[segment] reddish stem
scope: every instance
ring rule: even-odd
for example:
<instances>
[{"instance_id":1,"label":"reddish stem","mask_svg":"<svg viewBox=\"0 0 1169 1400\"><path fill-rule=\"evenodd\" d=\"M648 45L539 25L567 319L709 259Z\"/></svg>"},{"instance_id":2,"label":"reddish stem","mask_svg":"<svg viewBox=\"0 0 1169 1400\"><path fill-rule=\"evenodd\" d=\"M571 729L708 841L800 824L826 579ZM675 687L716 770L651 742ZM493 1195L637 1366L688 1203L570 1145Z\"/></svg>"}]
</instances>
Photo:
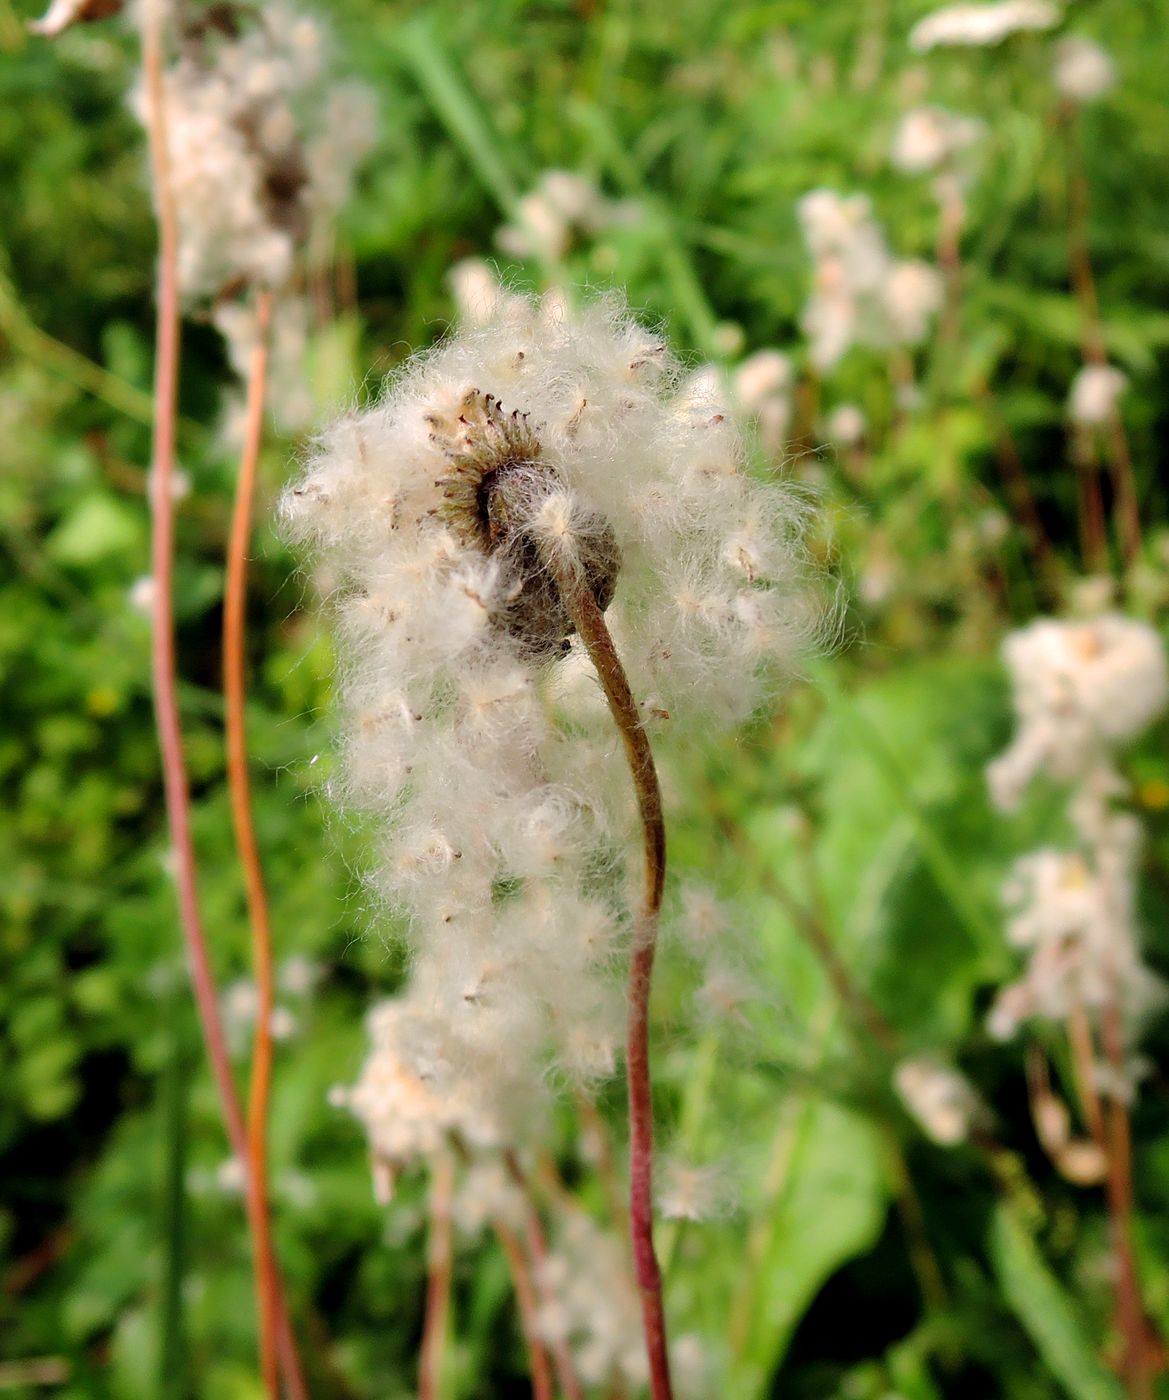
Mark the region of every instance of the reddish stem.
<instances>
[{"instance_id":1,"label":"reddish stem","mask_svg":"<svg viewBox=\"0 0 1169 1400\"><path fill-rule=\"evenodd\" d=\"M533 1400L552 1400L553 1394L552 1378L548 1358L539 1334L537 1301L529 1266L519 1239L505 1223L497 1218L492 1225L508 1260L520 1315L521 1325L529 1353Z\"/></svg>"},{"instance_id":2,"label":"reddish stem","mask_svg":"<svg viewBox=\"0 0 1169 1400\"><path fill-rule=\"evenodd\" d=\"M508 1175L523 1197L525 1209L525 1231L529 1253L538 1276L548 1258L547 1244L542 1222L535 1202L531 1182L513 1149L506 1149L503 1155ZM569 1400L584 1400L584 1393L576 1376L566 1339L560 1338L553 1343L553 1354L560 1391Z\"/></svg>"},{"instance_id":3,"label":"reddish stem","mask_svg":"<svg viewBox=\"0 0 1169 1400\"><path fill-rule=\"evenodd\" d=\"M173 604L174 523L172 484L174 467L179 357L179 299L177 279L178 227L170 179L163 77L162 9L159 0L149 0L144 8L142 35L149 146L158 217L159 241L151 490L153 604L152 613L152 685L168 822L173 847L181 924L203 1038L219 1095L229 1141L234 1153L246 1164L248 1143L243 1116L230 1068L205 933L198 905L195 856L190 820L190 800L178 709ZM280 1360L290 1392L297 1400L308 1399L292 1332L277 1286ZM264 1257L255 1238L256 1260Z\"/></svg>"},{"instance_id":4,"label":"reddish stem","mask_svg":"<svg viewBox=\"0 0 1169 1400\"><path fill-rule=\"evenodd\" d=\"M244 877L257 993L257 1004L247 1118L247 1204L256 1244L256 1281L262 1378L270 1398L278 1400L276 1274L267 1185L267 1136L272 1056L271 1020L274 1001L270 915L252 814L246 738L246 627L247 567L256 474L262 434L272 296L269 290L261 290L256 303L257 339L251 355L247 388L245 438L236 487L227 551L223 631L223 665L228 782L234 834Z\"/></svg>"},{"instance_id":5,"label":"reddish stem","mask_svg":"<svg viewBox=\"0 0 1169 1400\"><path fill-rule=\"evenodd\" d=\"M1154 1389L1148 1333L1133 1249L1132 1221L1133 1203L1131 1133L1127 1106L1121 1100L1118 1089L1110 1095L1108 1118L1109 1143L1107 1187L1117 1274L1117 1314L1125 1344L1123 1371L1134 1400L1153 1400ZM1114 993L1104 1006L1101 1021L1103 1047L1114 1075L1120 1080L1125 1071L1123 1032L1118 1002Z\"/></svg>"},{"instance_id":6,"label":"reddish stem","mask_svg":"<svg viewBox=\"0 0 1169 1400\"><path fill-rule=\"evenodd\" d=\"M454 1160L444 1152L436 1157L433 1164L430 1200L430 1229L428 1245L428 1277L424 1326L420 1351L418 1400L439 1400L449 1314L453 1257L453 1239L451 1204L454 1187Z\"/></svg>"},{"instance_id":7,"label":"reddish stem","mask_svg":"<svg viewBox=\"0 0 1169 1400\"><path fill-rule=\"evenodd\" d=\"M649 999L666 864L665 835L660 789L650 745L621 661L590 587L575 565L550 549L547 561L567 610L597 672L611 712L622 739L635 790L643 837L644 859L644 888L629 971L626 1057L630 1134L630 1229L633 1257L640 1297L653 1400L668 1400L672 1397L661 1275L653 1240L653 1118L649 1042Z\"/></svg>"},{"instance_id":8,"label":"reddish stem","mask_svg":"<svg viewBox=\"0 0 1169 1400\"><path fill-rule=\"evenodd\" d=\"M1068 242L1072 285L1080 305L1083 324L1083 356L1088 365L1101 366L1108 364L1096 286L1087 239L1089 193L1075 138L1075 106L1069 103L1062 113L1068 157ZM1114 404L1107 415L1106 434L1120 538L1125 562L1130 565L1141 552L1142 535L1135 477L1127 436L1119 410Z\"/></svg>"}]
</instances>

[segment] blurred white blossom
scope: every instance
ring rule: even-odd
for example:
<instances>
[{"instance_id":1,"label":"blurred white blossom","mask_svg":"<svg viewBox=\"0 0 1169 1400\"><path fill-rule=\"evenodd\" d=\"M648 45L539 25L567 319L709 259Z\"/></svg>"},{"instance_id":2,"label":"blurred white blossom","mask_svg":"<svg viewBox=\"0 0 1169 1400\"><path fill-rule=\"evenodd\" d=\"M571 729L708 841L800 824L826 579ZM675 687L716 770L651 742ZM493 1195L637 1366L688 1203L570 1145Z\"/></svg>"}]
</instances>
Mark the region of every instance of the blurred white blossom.
<instances>
[{"instance_id":1,"label":"blurred white blossom","mask_svg":"<svg viewBox=\"0 0 1169 1400\"><path fill-rule=\"evenodd\" d=\"M893 165L907 173L920 173L934 170L973 146L983 132L982 124L975 119L964 117L935 106L922 106L907 112L902 118L895 132L890 154Z\"/></svg>"},{"instance_id":2,"label":"blurred white blossom","mask_svg":"<svg viewBox=\"0 0 1169 1400\"><path fill-rule=\"evenodd\" d=\"M1086 365L1077 374L1071 385L1068 400L1068 412L1073 421L1085 426L1099 426L1107 422L1117 407L1120 397L1128 386L1128 378L1122 371L1111 365Z\"/></svg>"},{"instance_id":3,"label":"blurred white blossom","mask_svg":"<svg viewBox=\"0 0 1169 1400\"><path fill-rule=\"evenodd\" d=\"M1106 51L1093 41L1081 35L1068 35L1059 40L1055 47L1055 58L1053 74L1056 89L1061 95L1077 102L1089 102L1098 99L1111 90L1115 83L1115 66Z\"/></svg>"},{"instance_id":4,"label":"blurred white blossom","mask_svg":"<svg viewBox=\"0 0 1169 1400\"><path fill-rule=\"evenodd\" d=\"M930 14L914 25L909 37L910 47L919 52L942 46L985 46L996 45L1012 34L1020 31L1049 29L1059 22L1059 8L1048 0L998 0L994 3L948 5Z\"/></svg>"},{"instance_id":5,"label":"blurred white blossom","mask_svg":"<svg viewBox=\"0 0 1169 1400\"><path fill-rule=\"evenodd\" d=\"M941 302L941 279L936 269L918 260L894 260L874 219L868 198L858 195L843 197L829 189L811 191L800 200L798 211L806 243L814 261L813 291L802 316L803 327L810 339L810 356L819 369L830 370L853 344L880 348L918 343L927 335L929 323Z\"/></svg>"},{"instance_id":6,"label":"blurred white blossom","mask_svg":"<svg viewBox=\"0 0 1169 1400\"><path fill-rule=\"evenodd\" d=\"M894 1085L904 1106L930 1139L942 1146L953 1146L967 1139L972 1128L985 1113L975 1090L968 1080L951 1066L933 1055L918 1055L899 1062L894 1071Z\"/></svg>"}]
</instances>

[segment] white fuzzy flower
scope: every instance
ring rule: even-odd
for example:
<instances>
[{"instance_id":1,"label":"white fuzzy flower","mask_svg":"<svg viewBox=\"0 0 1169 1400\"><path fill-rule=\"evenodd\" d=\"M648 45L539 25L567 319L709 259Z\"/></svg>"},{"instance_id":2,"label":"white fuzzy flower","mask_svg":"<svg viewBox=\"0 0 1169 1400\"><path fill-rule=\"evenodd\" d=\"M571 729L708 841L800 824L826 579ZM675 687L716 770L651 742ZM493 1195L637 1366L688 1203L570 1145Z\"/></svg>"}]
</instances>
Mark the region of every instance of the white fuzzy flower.
<instances>
[{"instance_id":1,"label":"white fuzzy flower","mask_svg":"<svg viewBox=\"0 0 1169 1400\"><path fill-rule=\"evenodd\" d=\"M997 0L997 3L970 4L962 3L947 6L928 15L914 26L909 35L910 47L919 53L941 46L995 46L1012 34L1020 31L1049 29L1059 22L1060 10L1048 0Z\"/></svg>"},{"instance_id":2,"label":"white fuzzy flower","mask_svg":"<svg viewBox=\"0 0 1169 1400\"><path fill-rule=\"evenodd\" d=\"M1037 1018L1058 1023L1082 1009L1098 1016L1107 1005L1117 1005L1130 1040L1149 1012L1164 1001L1163 983L1141 962L1135 919L1136 862L1140 838L1139 827L1127 816L1108 815L1103 821L1110 829L1105 839L1095 847L1086 841L1082 851L1068 852L1045 847L1017 860L1003 895L1013 914L1008 925L1008 939L1029 954L1024 977L1002 989L989 1015L988 1028L997 1039L1011 1038L1023 1022Z\"/></svg>"},{"instance_id":3,"label":"white fuzzy flower","mask_svg":"<svg viewBox=\"0 0 1169 1400\"><path fill-rule=\"evenodd\" d=\"M371 142L373 114L368 94L353 86L329 86L324 79L326 40L318 22L278 3L259 10L228 4L190 12L182 21L177 61L163 75L170 177L179 226L178 272L181 289L189 297L214 296L241 283L248 286L282 287L292 274L296 257L310 229L334 211L348 190L352 175ZM141 89L133 101L140 117L146 118L150 97Z\"/></svg>"},{"instance_id":4,"label":"white fuzzy flower","mask_svg":"<svg viewBox=\"0 0 1169 1400\"><path fill-rule=\"evenodd\" d=\"M731 1211L734 1205L733 1184L725 1168L719 1164L699 1163L670 1158L660 1168L661 1183L658 1193L658 1209L663 1219L685 1220L696 1223L718 1219Z\"/></svg>"},{"instance_id":5,"label":"white fuzzy flower","mask_svg":"<svg viewBox=\"0 0 1169 1400\"><path fill-rule=\"evenodd\" d=\"M837 447L848 448L855 446L863 441L867 426L865 415L861 407L851 403L845 403L836 406L829 415L824 426L828 440Z\"/></svg>"},{"instance_id":6,"label":"white fuzzy flower","mask_svg":"<svg viewBox=\"0 0 1169 1400\"><path fill-rule=\"evenodd\" d=\"M131 607L136 611L149 616L153 609L157 594L157 590L154 578L150 575L145 575L135 580L128 592L128 596Z\"/></svg>"},{"instance_id":7,"label":"white fuzzy flower","mask_svg":"<svg viewBox=\"0 0 1169 1400\"><path fill-rule=\"evenodd\" d=\"M867 198L860 196L845 197L821 188L802 197L798 210L807 246L814 260L813 291L802 316L802 324L811 341L810 356L819 369L830 369L854 343L879 348L920 343L941 300L941 283L937 270L919 261L897 261L890 253Z\"/></svg>"},{"instance_id":8,"label":"white fuzzy flower","mask_svg":"<svg viewBox=\"0 0 1169 1400\"><path fill-rule=\"evenodd\" d=\"M1096 100L1111 90L1115 83L1115 65L1106 51L1093 41L1081 35L1067 35L1056 44L1053 77L1057 91L1063 96L1077 102L1088 102Z\"/></svg>"},{"instance_id":9,"label":"white fuzzy flower","mask_svg":"<svg viewBox=\"0 0 1169 1400\"><path fill-rule=\"evenodd\" d=\"M1073 421L1084 426L1100 426L1107 422L1116 409L1120 397L1128 386L1128 378L1122 371L1111 365L1086 365L1077 374L1069 391L1068 412Z\"/></svg>"},{"instance_id":10,"label":"white fuzzy flower","mask_svg":"<svg viewBox=\"0 0 1169 1400\"><path fill-rule=\"evenodd\" d=\"M756 420L761 444L766 452L775 453L782 449L791 418L791 394L793 371L790 358L778 350L764 349L749 356L738 365L731 377L732 390L742 411Z\"/></svg>"},{"instance_id":11,"label":"white fuzzy flower","mask_svg":"<svg viewBox=\"0 0 1169 1400\"><path fill-rule=\"evenodd\" d=\"M982 132L982 123L935 106L923 106L912 110L903 116L896 130L890 153L893 165L907 173L921 173L936 169L973 145Z\"/></svg>"},{"instance_id":12,"label":"white fuzzy flower","mask_svg":"<svg viewBox=\"0 0 1169 1400\"><path fill-rule=\"evenodd\" d=\"M383 1041L400 1023L411 1027L410 1044L391 1043L392 1073L367 1068L377 1081L355 1104L384 1160L433 1152L447 1127L394 1140L395 1115L369 1107L396 1092L400 1074L422 1075L418 1037L444 1102L469 1104L495 1124L491 1139L518 1143L548 1094L548 1070L578 1080L612 1073L621 1041L621 1001L610 975L623 919L620 883L607 879L634 816L628 777L592 664L577 638L558 580L574 576L602 608L646 721L709 725L747 715L805 628L791 501L781 488L747 478L734 422L710 397L685 384L663 345L609 301L568 316L560 303L509 297L492 317L412 362L381 404L332 427L283 505L290 531L318 550L332 577L343 652L344 761L336 795L375 814L380 835L372 881L407 925L414 955L408 989L377 1024Z\"/></svg>"},{"instance_id":13,"label":"white fuzzy flower","mask_svg":"<svg viewBox=\"0 0 1169 1400\"><path fill-rule=\"evenodd\" d=\"M514 222L502 226L497 232L496 241L501 250L513 257L557 260L567 253L577 232L592 236L611 226L629 222L638 216L636 208L628 203L609 201L586 176L573 172L553 169L544 172L534 188L517 202Z\"/></svg>"},{"instance_id":14,"label":"white fuzzy flower","mask_svg":"<svg viewBox=\"0 0 1169 1400\"><path fill-rule=\"evenodd\" d=\"M1112 613L1082 623L1039 619L1007 637L1002 650L1011 677L1019 731L1009 748L988 767L988 779L995 802L1006 810L1015 807L1032 778L1041 771L1066 782L1091 769L1120 745L1142 732L1169 705L1169 676L1164 645L1158 633L1147 624Z\"/></svg>"},{"instance_id":15,"label":"white fuzzy flower","mask_svg":"<svg viewBox=\"0 0 1169 1400\"><path fill-rule=\"evenodd\" d=\"M905 1107L930 1139L942 1146L953 1146L967 1139L972 1127L983 1112L978 1096L968 1080L949 1065L933 1056L919 1055L899 1062L894 1071L894 1086Z\"/></svg>"},{"instance_id":16,"label":"white fuzzy flower","mask_svg":"<svg viewBox=\"0 0 1169 1400\"><path fill-rule=\"evenodd\" d=\"M568 1343L580 1380L588 1387L610 1387L617 1382L638 1389L645 1383L645 1350L640 1331L640 1313L637 1292L621 1242L580 1213L564 1216L554 1250L539 1266L536 1279L541 1299L538 1321L542 1337L550 1344Z\"/></svg>"}]
</instances>

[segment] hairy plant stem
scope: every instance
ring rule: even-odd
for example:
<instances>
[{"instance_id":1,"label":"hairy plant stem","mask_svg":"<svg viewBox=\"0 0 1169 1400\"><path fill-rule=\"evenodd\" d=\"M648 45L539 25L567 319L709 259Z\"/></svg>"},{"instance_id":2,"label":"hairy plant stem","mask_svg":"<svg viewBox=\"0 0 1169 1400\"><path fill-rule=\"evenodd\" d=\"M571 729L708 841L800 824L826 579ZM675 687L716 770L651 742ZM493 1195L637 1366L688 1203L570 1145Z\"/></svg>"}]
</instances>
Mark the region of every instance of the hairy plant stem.
<instances>
[{"instance_id":1,"label":"hairy plant stem","mask_svg":"<svg viewBox=\"0 0 1169 1400\"><path fill-rule=\"evenodd\" d=\"M515 1151L509 1148L503 1154L505 1168L509 1177L523 1197L525 1210L525 1230L529 1256L538 1275L546 1263L548 1256L547 1244L542 1221L535 1200L531 1182ZM584 1400L584 1393L575 1372L567 1342L562 1336L553 1342L553 1355L560 1392L568 1400Z\"/></svg>"},{"instance_id":2,"label":"hairy plant stem","mask_svg":"<svg viewBox=\"0 0 1169 1400\"><path fill-rule=\"evenodd\" d=\"M649 1046L649 997L666 866L665 832L660 789L652 753L625 671L585 574L552 548L545 555L567 612L594 665L612 715L621 736L634 786L643 835L644 885L629 972L626 1057L630 1134L630 1234L648 1359L652 1400L669 1400L672 1395L661 1274L653 1242L653 1115Z\"/></svg>"},{"instance_id":3,"label":"hairy plant stem","mask_svg":"<svg viewBox=\"0 0 1169 1400\"><path fill-rule=\"evenodd\" d=\"M270 914L252 813L246 737L246 627L247 569L257 466L262 437L272 297L267 289L259 291L256 302L257 339L251 355L247 382L245 436L235 491L227 551L223 628L223 674L228 783L234 835L245 883L257 1001L247 1113L247 1208L253 1223L256 1249L255 1277L260 1330L261 1373L268 1395L278 1400L279 1388L276 1342L276 1278L267 1183L267 1136L272 1056L271 1021L274 997Z\"/></svg>"},{"instance_id":4,"label":"hairy plant stem","mask_svg":"<svg viewBox=\"0 0 1169 1400\"><path fill-rule=\"evenodd\" d=\"M442 1378L450 1304L453 1256L453 1236L451 1212L455 1167L454 1160L448 1153L440 1153L433 1160L430 1196L430 1224L428 1244L428 1274L425 1315L419 1361L418 1400L441 1400Z\"/></svg>"},{"instance_id":5,"label":"hairy plant stem","mask_svg":"<svg viewBox=\"0 0 1169 1400\"><path fill-rule=\"evenodd\" d=\"M152 611L152 689L160 749L166 809L173 847L180 917L202 1034L219 1095L230 1145L242 1163L247 1161L248 1136L227 1053L205 932L198 904L195 854L191 829L189 789L178 708L173 605L174 520L172 488L178 391L180 314L177 275L178 226L170 179L163 76L164 60L162 0L148 0L143 8L142 42L151 169L157 207L159 241L150 499L152 528L151 553L154 596ZM306 1400L307 1391L277 1278L276 1300L279 1358L290 1394L297 1400ZM253 1214L248 1210L258 1273L264 1260Z\"/></svg>"}]
</instances>

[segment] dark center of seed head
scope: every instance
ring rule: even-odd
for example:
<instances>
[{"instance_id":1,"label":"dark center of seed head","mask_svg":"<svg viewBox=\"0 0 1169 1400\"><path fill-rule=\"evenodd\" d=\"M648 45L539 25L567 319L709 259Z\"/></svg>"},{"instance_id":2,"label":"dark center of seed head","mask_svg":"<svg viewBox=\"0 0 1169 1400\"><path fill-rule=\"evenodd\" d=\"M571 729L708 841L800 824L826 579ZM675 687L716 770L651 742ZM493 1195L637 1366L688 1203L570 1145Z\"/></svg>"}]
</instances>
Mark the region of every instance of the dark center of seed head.
<instances>
[{"instance_id":1,"label":"dark center of seed head","mask_svg":"<svg viewBox=\"0 0 1169 1400\"><path fill-rule=\"evenodd\" d=\"M528 659L541 663L564 655L575 628L543 556L531 521L549 495L562 488L557 473L543 458L542 445L526 414L505 413L497 398L472 394L460 424L466 431L450 457L454 472L446 493L449 506L462 515L464 528L470 514L477 545L488 555L505 560L518 587L501 623ZM603 611L612 602L620 566L620 552L610 524L597 512L582 518L575 546L596 603Z\"/></svg>"}]
</instances>

